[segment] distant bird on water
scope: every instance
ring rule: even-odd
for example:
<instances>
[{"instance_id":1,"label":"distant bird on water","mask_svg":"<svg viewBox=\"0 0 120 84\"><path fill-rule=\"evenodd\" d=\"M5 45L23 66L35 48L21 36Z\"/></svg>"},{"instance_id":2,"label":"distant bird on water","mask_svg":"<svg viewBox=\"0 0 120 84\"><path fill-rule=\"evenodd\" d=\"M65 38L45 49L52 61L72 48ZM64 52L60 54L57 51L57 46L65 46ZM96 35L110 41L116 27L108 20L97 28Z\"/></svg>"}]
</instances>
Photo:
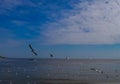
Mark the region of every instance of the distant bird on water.
<instances>
[{"instance_id":1,"label":"distant bird on water","mask_svg":"<svg viewBox=\"0 0 120 84\"><path fill-rule=\"evenodd\" d=\"M32 44L29 44L29 48L30 48L32 53L37 56L38 55L34 50L31 45Z\"/></svg>"}]
</instances>

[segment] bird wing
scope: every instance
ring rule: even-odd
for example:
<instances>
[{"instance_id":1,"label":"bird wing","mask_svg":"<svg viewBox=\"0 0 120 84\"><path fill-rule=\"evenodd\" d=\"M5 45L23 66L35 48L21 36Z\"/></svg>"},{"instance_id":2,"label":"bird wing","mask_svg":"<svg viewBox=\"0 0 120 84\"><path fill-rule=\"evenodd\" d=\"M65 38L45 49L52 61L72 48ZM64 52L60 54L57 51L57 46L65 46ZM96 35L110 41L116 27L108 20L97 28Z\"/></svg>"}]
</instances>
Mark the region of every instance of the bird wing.
<instances>
[{"instance_id":1,"label":"bird wing","mask_svg":"<svg viewBox=\"0 0 120 84\"><path fill-rule=\"evenodd\" d=\"M37 54L38 53L34 52L33 53L37 56Z\"/></svg>"},{"instance_id":2,"label":"bird wing","mask_svg":"<svg viewBox=\"0 0 120 84\"><path fill-rule=\"evenodd\" d=\"M32 47L30 43L29 45L29 49L30 48L33 54L37 56L37 54Z\"/></svg>"},{"instance_id":3,"label":"bird wing","mask_svg":"<svg viewBox=\"0 0 120 84\"><path fill-rule=\"evenodd\" d=\"M29 46L29 47L33 53L34 50L31 45L30 43Z\"/></svg>"}]
</instances>

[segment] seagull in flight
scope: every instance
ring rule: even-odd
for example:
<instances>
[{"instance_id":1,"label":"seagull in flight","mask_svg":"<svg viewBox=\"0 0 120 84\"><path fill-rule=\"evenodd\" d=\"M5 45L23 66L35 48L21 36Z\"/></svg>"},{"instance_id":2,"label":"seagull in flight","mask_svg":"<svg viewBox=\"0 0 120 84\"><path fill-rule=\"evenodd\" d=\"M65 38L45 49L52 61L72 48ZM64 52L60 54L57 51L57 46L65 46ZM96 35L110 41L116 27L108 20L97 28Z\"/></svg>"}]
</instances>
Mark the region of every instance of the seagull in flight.
<instances>
[{"instance_id":1,"label":"seagull in flight","mask_svg":"<svg viewBox=\"0 0 120 84\"><path fill-rule=\"evenodd\" d=\"M32 44L29 44L29 48L30 48L32 53L37 56L38 55L34 50L31 45Z\"/></svg>"},{"instance_id":2,"label":"seagull in flight","mask_svg":"<svg viewBox=\"0 0 120 84\"><path fill-rule=\"evenodd\" d=\"M53 58L53 54L50 53L50 57Z\"/></svg>"}]
</instances>

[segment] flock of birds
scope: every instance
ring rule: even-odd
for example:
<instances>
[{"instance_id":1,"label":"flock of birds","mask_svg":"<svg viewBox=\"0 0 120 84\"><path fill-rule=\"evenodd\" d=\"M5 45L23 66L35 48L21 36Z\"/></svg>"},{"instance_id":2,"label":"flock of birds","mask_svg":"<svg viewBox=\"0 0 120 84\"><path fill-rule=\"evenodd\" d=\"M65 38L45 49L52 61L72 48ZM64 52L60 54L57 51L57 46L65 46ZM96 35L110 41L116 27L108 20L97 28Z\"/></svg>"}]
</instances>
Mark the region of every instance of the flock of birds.
<instances>
[{"instance_id":1,"label":"flock of birds","mask_svg":"<svg viewBox=\"0 0 120 84\"><path fill-rule=\"evenodd\" d=\"M98 69L92 68L90 69L99 73L103 74L103 71Z\"/></svg>"},{"instance_id":2,"label":"flock of birds","mask_svg":"<svg viewBox=\"0 0 120 84\"><path fill-rule=\"evenodd\" d=\"M94 67L90 68L90 70L102 75L106 76L106 78L110 78L110 74L109 76L107 73L100 69L96 68L92 68ZM38 56L38 54L34 49L30 43L29 45L28 45L30 49L33 54L33 55ZM120 76L116 73L118 73L118 70L115 70L116 74L116 78L117 76L119 79ZM53 58L54 56L54 55L50 53L50 57ZM29 78L31 76L27 75L26 78ZM14 73L17 75L18 75L18 72ZM8 72L12 72L9 70L8 68ZM68 57L65 59L70 59ZM12 84L12 83L13 82L9 83ZM5 57L0 57L3 58ZM29 83L28 82L28 84L29 84Z\"/></svg>"},{"instance_id":3,"label":"flock of birds","mask_svg":"<svg viewBox=\"0 0 120 84\"><path fill-rule=\"evenodd\" d=\"M29 44L29 48L30 48L32 53L36 56L38 55L34 49L33 48L31 44ZM53 58L54 57L53 54L50 53L50 57Z\"/></svg>"},{"instance_id":4,"label":"flock of birds","mask_svg":"<svg viewBox=\"0 0 120 84\"><path fill-rule=\"evenodd\" d=\"M38 56L38 54L33 48L31 44L29 44L29 47L31 51L33 54L33 55ZM0 59L7 59L7 57L1 56L0 55ZM52 58L54 57L54 56L51 52L49 56Z\"/></svg>"},{"instance_id":5,"label":"flock of birds","mask_svg":"<svg viewBox=\"0 0 120 84\"><path fill-rule=\"evenodd\" d=\"M109 78L109 76L102 70L94 68L91 68L89 69L98 73L106 76L106 78ZM29 47L31 51L33 54L33 55L38 56L38 54L33 48L31 44L29 44ZM53 54L50 53L50 57L53 58L54 57ZM116 75L116 77L119 77L119 75ZM0 57L1 58L6 58L4 57ZM117 72L116 69L115 72ZM68 59L70 58L65 58Z\"/></svg>"},{"instance_id":6,"label":"flock of birds","mask_svg":"<svg viewBox=\"0 0 120 84\"><path fill-rule=\"evenodd\" d=\"M107 77L105 78L110 78L110 76L102 70L94 68L90 68L90 70L94 71L105 76ZM114 70L116 74L115 77L119 77L118 70L114 69L116 70Z\"/></svg>"}]
</instances>

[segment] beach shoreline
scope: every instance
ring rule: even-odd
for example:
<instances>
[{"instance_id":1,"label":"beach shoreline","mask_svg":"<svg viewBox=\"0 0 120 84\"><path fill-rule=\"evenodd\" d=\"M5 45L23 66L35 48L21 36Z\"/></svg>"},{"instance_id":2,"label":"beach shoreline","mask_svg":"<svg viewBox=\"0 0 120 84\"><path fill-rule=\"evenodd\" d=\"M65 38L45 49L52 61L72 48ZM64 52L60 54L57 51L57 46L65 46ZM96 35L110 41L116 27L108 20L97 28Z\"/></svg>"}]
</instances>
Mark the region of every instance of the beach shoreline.
<instances>
[{"instance_id":1,"label":"beach shoreline","mask_svg":"<svg viewBox=\"0 0 120 84\"><path fill-rule=\"evenodd\" d=\"M25 60L19 59L9 59L5 60L5 59L0 61L0 84L10 84L10 82L12 82L11 84L49 84L120 84L120 60L110 59L103 59L105 60L99 59L61 59L38 59L34 60L24 59Z\"/></svg>"}]
</instances>

